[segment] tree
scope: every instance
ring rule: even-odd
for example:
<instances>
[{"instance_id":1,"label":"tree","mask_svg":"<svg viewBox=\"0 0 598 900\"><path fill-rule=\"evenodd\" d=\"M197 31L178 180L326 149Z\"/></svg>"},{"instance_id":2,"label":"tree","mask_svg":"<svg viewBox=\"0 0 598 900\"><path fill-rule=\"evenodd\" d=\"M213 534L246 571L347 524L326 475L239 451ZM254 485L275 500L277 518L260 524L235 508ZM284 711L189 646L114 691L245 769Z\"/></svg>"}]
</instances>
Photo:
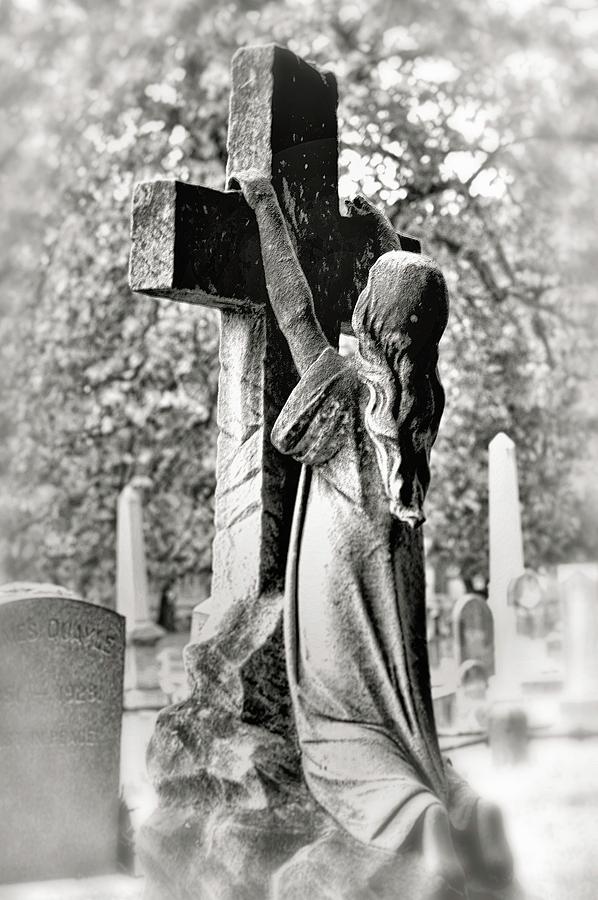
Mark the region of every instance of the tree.
<instances>
[{"instance_id":1,"label":"tree","mask_svg":"<svg viewBox=\"0 0 598 900\"><path fill-rule=\"evenodd\" d=\"M441 369L449 404L434 459L428 524L434 552L461 564L466 575L486 569L486 445L499 429L508 431L518 444L527 557L531 565L597 550L582 532L594 519L583 505L586 432L597 423L595 409L588 409L587 366L594 343L589 324L595 304L595 223L587 185L598 173L590 152L596 141L597 76L592 54L598 24L592 11L543 0L518 7L491 2L423 0L398 4L383 0L228 3L107 0L97 4L65 1L50 5L0 4L0 65L6 136L0 144L0 167L7 187L0 259L3 367L12 377L0 403L2 521L0 533L9 577L49 578L80 589L88 599L113 602L116 493L140 467L154 480L146 520L151 575L159 590L189 572L209 569L214 478L217 322L208 311L131 296L127 288L128 214L134 180L170 176L223 186L230 57L238 45L275 40L335 71L341 86L341 191L347 196L360 189L384 205L398 227L418 235L446 269L452 296L451 324L442 347Z\"/></svg>"}]
</instances>

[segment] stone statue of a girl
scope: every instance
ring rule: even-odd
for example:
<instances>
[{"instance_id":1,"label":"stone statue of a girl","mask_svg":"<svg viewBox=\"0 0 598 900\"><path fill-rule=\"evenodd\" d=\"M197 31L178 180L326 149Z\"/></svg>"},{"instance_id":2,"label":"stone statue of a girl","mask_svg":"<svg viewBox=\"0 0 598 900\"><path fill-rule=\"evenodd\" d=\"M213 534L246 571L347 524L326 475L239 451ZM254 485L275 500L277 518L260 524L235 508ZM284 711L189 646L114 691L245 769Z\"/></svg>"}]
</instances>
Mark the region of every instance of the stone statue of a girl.
<instances>
[{"instance_id":1,"label":"stone statue of a girl","mask_svg":"<svg viewBox=\"0 0 598 900\"><path fill-rule=\"evenodd\" d=\"M464 896L466 881L472 873L503 884L511 878L511 860L496 807L479 800L441 756L433 716L426 638L422 533L423 503L430 479L429 458L443 410L444 396L437 372L438 345L448 320L448 295L443 275L431 258L403 251L391 224L361 197L353 202L352 213L375 212L388 249L371 267L366 288L356 302L351 324L359 345L354 358L342 357L327 341L315 315L312 297L270 181L247 171L235 177L258 221L267 287L272 307L301 377L271 432L275 447L304 464L296 510L286 587L285 637L289 679L306 783L319 804L358 842L394 855L415 841L436 882Z\"/></svg>"}]
</instances>

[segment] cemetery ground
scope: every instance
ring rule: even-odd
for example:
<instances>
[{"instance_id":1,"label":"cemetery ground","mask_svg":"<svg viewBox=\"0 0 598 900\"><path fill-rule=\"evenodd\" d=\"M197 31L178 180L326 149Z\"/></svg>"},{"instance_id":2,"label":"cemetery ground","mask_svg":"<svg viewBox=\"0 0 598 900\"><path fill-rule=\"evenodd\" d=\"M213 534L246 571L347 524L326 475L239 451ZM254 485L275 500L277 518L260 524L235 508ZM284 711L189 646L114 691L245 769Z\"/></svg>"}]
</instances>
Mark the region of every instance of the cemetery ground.
<instances>
[{"instance_id":1,"label":"cemetery ground","mask_svg":"<svg viewBox=\"0 0 598 900\"><path fill-rule=\"evenodd\" d=\"M547 738L530 742L528 759L518 766L497 768L492 765L488 748L482 744L462 748L449 756L478 792L501 805L515 858L517 875L528 896L534 900L595 900L598 883L598 856L596 852L596 823L598 819L598 738L579 740L563 738Z\"/></svg>"},{"instance_id":2,"label":"cemetery ground","mask_svg":"<svg viewBox=\"0 0 598 900\"><path fill-rule=\"evenodd\" d=\"M595 839L598 816L598 737L579 740L558 737L535 740L530 743L528 759L518 766L497 768L493 766L489 749L485 743L462 747L449 753L454 764L484 796L496 800L502 808L516 860L518 877L528 900L594 900L598 881L598 858ZM143 878L126 875L115 875L88 879L41 882L0 887L0 900L142 900ZM134 739L128 743L126 735L123 744L123 765L129 767L140 763L138 745ZM147 781L137 794L138 807L147 815L153 803L152 791ZM137 757L127 759L127 753Z\"/></svg>"}]
</instances>

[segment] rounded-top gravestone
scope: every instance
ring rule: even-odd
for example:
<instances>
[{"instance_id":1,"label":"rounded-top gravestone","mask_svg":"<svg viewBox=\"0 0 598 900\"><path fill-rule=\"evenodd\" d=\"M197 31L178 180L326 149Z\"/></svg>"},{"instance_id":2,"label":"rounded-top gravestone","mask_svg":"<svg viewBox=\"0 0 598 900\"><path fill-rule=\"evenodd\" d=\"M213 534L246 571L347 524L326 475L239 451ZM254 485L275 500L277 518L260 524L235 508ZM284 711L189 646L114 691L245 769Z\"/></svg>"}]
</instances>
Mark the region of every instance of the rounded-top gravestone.
<instances>
[{"instance_id":1,"label":"rounded-top gravestone","mask_svg":"<svg viewBox=\"0 0 598 900\"><path fill-rule=\"evenodd\" d=\"M494 656L494 631L492 611L484 598L476 594L466 594L460 598L454 607L452 614L453 621L454 657L458 666L469 661L475 661L481 663L485 670L487 677L493 674L495 669Z\"/></svg>"},{"instance_id":2,"label":"rounded-top gravestone","mask_svg":"<svg viewBox=\"0 0 598 900\"><path fill-rule=\"evenodd\" d=\"M124 618L111 610L81 601L72 593L55 585L13 584L0 587L0 796L3 814L0 818L0 882L28 881L115 871L117 858L119 773L124 653Z\"/></svg>"}]
</instances>

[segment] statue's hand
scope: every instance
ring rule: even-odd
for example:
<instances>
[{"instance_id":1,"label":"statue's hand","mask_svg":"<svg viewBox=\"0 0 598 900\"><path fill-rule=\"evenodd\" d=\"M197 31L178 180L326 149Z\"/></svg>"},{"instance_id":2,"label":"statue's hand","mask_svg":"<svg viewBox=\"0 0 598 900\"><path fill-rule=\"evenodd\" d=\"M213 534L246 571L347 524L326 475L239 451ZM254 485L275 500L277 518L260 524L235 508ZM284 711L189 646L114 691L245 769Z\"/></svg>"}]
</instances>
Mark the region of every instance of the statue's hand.
<instances>
[{"instance_id":1,"label":"statue's hand","mask_svg":"<svg viewBox=\"0 0 598 900\"><path fill-rule=\"evenodd\" d=\"M229 187L232 189L240 189L250 207L254 210L260 201L260 200L275 197L274 189L269 179L256 170L252 169L234 173L229 180Z\"/></svg>"},{"instance_id":2,"label":"statue's hand","mask_svg":"<svg viewBox=\"0 0 598 900\"><path fill-rule=\"evenodd\" d=\"M373 216L377 224L377 230L380 241L380 245L383 252L394 250L401 250L401 245L400 240L392 224L386 215L362 194L358 194L353 200L346 201L346 206L349 216L364 216L369 215Z\"/></svg>"},{"instance_id":3,"label":"statue's hand","mask_svg":"<svg viewBox=\"0 0 598 900\"><path fill-rule=\"evenodd\" d=\"M346 200L346 208L349 215L354 216L360 215L361 216L373 214L380 218L381 214L372 202L367 199L364 195L359 194L352 200Z\"/></svg>"}]
</instances>

